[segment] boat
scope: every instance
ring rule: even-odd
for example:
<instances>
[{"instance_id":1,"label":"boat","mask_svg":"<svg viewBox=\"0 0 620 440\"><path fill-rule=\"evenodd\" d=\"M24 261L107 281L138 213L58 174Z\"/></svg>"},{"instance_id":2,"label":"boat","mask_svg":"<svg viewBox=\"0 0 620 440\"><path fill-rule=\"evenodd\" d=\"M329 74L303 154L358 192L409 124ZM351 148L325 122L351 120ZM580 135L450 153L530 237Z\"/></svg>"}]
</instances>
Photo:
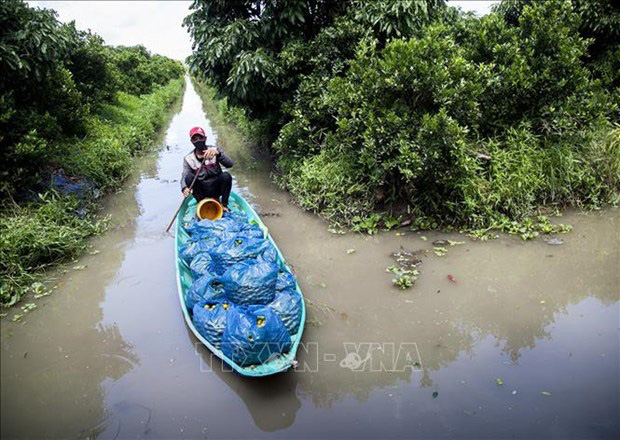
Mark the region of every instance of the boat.
<instances>
[{"instance_id":1,"label":"boat","mask_svg":"<svg viewBox=\"0 0 620 440\"><path fill-rule=\"evenodd\" d=\"M295 357L303 333L306 313L303 295L297 281L295 287L301 298L301 321L297 333L291 336L292 344L290 351L270 359L262 364L243 366L237 364L231 359L224 355L222 351L215 347L198 332L193 323L185 303L185 296L189 290L194 279L188 264L180 256L182 247L189 238L189 234L183 228L184 220L195 214L197 202L193 197L187 197L184 202L177 216L175 232L175 251L177 286L179 299L185 322L197 339L213 353L240 375L247 376L266 376L285 371L296 364ZM268 229L255 211L243 197L233 190L229 199L229 208L234 212L244 212L251 222L255 222L263 231L265 236L273 245L276 250L278 264L289 269L281 252L269 233Z\"/></svg>"}]
</instances>

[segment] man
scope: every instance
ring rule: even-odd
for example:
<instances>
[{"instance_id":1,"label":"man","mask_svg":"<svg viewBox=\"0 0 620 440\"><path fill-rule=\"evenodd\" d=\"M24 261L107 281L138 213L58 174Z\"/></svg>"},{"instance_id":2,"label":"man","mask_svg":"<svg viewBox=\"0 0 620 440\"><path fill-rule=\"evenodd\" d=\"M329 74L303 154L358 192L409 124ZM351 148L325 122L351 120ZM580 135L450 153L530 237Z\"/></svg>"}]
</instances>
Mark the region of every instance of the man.
<instances>
[{"instance_id":1,"label":"man","mask_svg":"<svg viewBox=\"0 0 620 440\"><path fill-rule=\"evenodd\" d=\"M198 176L192 189L192 193L197 201L208 197L220 200L225 212L228 211L229 196L232 188L232 177L228 172L222 171L221 164L230 169L233 165L232 159L216 147L211 145L206 145L206 136L204 130L200 127L193 127L190 131L190 140L195 149L183 158L183 170L181 180L181 186L184 197L188 197L190 193L189 188L198 171Z\"/></svg>"}]
</instances>

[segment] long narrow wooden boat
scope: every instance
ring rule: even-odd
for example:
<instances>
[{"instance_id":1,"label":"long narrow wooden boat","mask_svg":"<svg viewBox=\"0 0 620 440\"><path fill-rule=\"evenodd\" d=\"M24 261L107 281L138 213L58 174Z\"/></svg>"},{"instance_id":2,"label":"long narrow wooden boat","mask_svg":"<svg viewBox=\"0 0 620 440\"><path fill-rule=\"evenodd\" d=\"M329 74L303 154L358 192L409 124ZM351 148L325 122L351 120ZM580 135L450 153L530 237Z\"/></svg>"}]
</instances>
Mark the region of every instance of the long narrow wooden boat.
<instances>
[{"instance_id":1,"label":"long narrow wooden boat","mask_svg":"<svg viewBox=\"0 0 620 440\"><path fill-rule=\"evenodd\" d=\"M193 281L193 277L189 266L180 256L182 246L189 238L183 227L183 221L190 215L195 215L196 203L194 197L187 197L177 217L175 233L175 254L177 274L177 287L181 307L186 323L193 333L208 349L241 375L248 376L265 376L284 371L294 365L296 353L303 333L306 311L302 293L298 283L296 283L296 289L302 298L301 322L297 333L291 337L293 346L289 352L268 361L262 364L243 367L237 364L206 340L196 329L191 319L189 311L185 305L185 296L189 290ZM234 191L230 195L229 206L231 210L245 212L250 220L257 223L274 246L277 252L277 260L279 265L286 266L284 258L259 216L243 197Z\"/></svg>"}]
</instances>

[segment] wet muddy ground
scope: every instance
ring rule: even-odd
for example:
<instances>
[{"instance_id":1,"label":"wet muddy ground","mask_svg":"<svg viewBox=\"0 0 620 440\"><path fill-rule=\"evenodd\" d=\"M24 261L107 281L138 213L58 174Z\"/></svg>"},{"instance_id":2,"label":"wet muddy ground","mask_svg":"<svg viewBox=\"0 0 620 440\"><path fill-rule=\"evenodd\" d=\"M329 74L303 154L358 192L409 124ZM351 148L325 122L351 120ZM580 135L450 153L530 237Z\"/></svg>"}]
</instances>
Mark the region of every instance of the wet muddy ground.
<instances>
[{"instance_id":1,"label":"wet muddy ground","mask_svg":"<svg viewBox=\"0 0 620 440\"><path fill-rule=\"evenodd\" d=\"M219 123L188 82L181 110L174 116L159 150L137 161L137 170L122 192L106 198L104 210L112 217L112 230L92 240L93 252L51 274L50 286L58 286L52 295L36 300L38 307L16 323L10 319L17 309L1 320L1 438L50 437L151 438L332 437L379 438L425 437L610 438L619 437L620 217L618 210L566 214L560 220L575 227L560 246L506 236L483 243L458 234L416 233L405 228L373 236L329 233L326 222L297 208L270 182L268 165L248 149L230 127ZM181 159L190 149L186 134L193 125L202 125L235 160L235 187L255 206L296 274L306 298L308 316L297 370L267 378L247 379L230 372L195 339L185 326L176 291L173 237L162 233L180 201ZM413 288L404 291L393 287L387 267L394 264L393 252L413 252L420 261L420 276ZM432 242L440 238L465 243L445 246L446 255L436 256Z\"/></svg>"}]
</instances>

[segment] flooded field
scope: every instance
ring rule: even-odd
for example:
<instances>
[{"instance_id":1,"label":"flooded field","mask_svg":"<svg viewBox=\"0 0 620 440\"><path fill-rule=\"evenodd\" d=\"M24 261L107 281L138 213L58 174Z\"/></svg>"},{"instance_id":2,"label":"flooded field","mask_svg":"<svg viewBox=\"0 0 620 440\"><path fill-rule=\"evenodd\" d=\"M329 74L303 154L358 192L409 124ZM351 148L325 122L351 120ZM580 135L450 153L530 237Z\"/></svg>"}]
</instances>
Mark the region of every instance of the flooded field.
<instances>
[{"instance_id":1,"label":"flooded field","mask_svg":"<svg viewBox=\"0 0 620 440\"><path fill-rule=\"evenodd\" d=\"M10 321L14 311L1 320L1 438L63 437L138 438L348 437L359 438L447 437L494 438L617 438L620 434L620 340L620 213L616 208L593 213L568 213L559 220L574 225L561 246L509 237L480 243L460 234L414 233L405 228L373 236L329 233L326 222L290 204L289 197L270 182L268 164L248 149L228 126L216 123L189 81L180 111L170 123L161 149L137 161L137 170L122 192L107 198L105 209L114 226L105 234L92 240L93 252L53 273L54 294L37 301L38 307L18 322ZM181 159L189 150L188 129L201 124L234 159L235 187L256 207L288 262L293 266L306 298L308 317L297 370L266 378L246 379L230 372L196 341L185 325L177 297L172 236L163 233L180 200ZM414 287L404 291L393 287L387 267L394 264L393 252L410 251L420 260L420 276ZM446 255L436 256L432 242L438 239L464 243L445 246Z\"/></svg>"}]
</instances>

